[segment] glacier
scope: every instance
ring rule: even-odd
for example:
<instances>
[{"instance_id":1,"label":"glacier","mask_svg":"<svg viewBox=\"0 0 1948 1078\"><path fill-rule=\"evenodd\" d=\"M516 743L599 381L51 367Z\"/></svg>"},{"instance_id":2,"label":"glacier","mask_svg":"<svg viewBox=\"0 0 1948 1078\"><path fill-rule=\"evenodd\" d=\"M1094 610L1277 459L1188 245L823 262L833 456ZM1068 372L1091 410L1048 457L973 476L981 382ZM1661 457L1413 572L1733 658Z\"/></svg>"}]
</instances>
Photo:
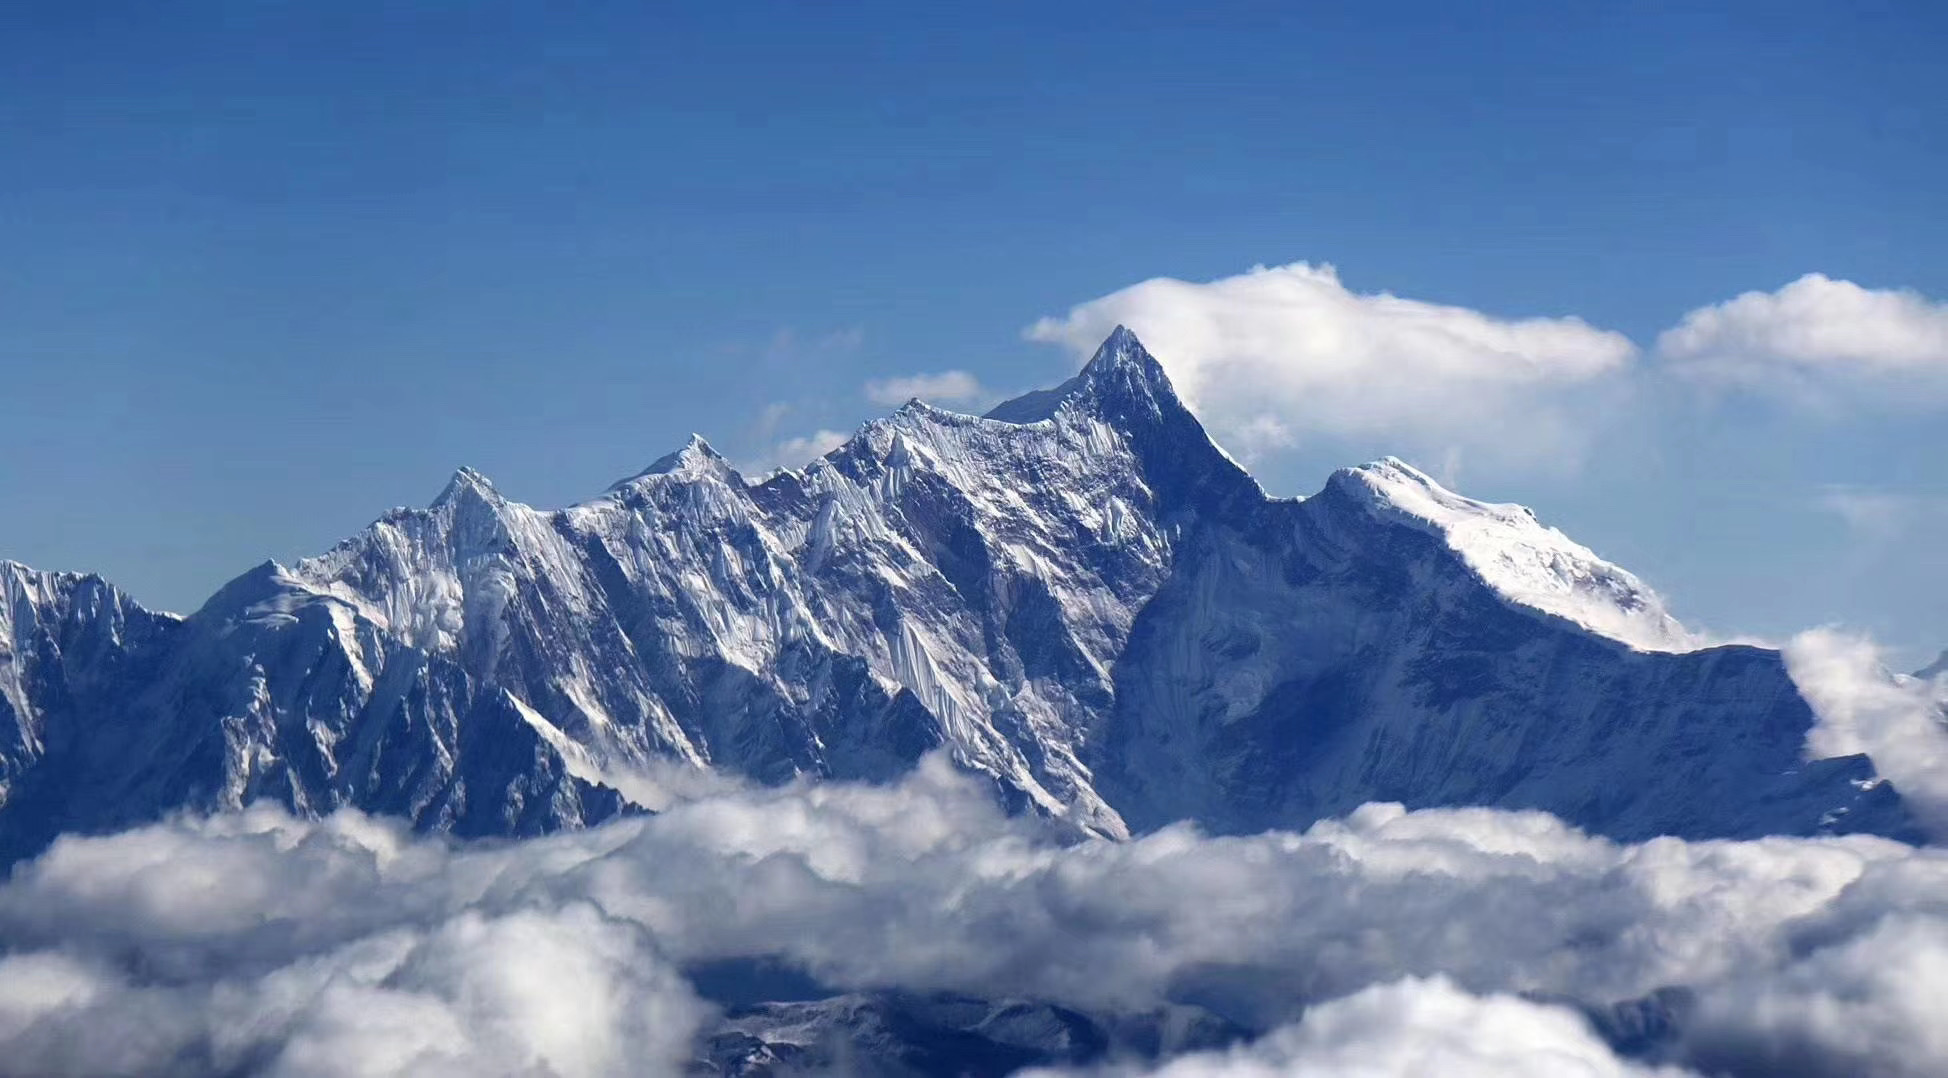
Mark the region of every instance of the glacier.
<instances>
[{"instance_id":1,"label":"glacier","mask_svg":"<svg viewBox=\"0 0 1948 1078\"><path fill-rule=\"evenodd\" d=\"M1914 839L1909 809L1866 757L1804 758L1813 715L1773 649L1698 639L1642 583L1518 507L1471 501L1394 458L1336 472L1309 498L1273 498L1212 441L1134 334L1119 327L1075 378L974 417L912 401L807 466L748 479L699 437L586 503L543 511L504 498L484 476L462 468L426 509L396 509L320 556L248 570L187 617L146 611L99 577L0 567L0 861L31 855L65 832L109 832L180 810L219 811L266 799L307 817L350 806L462 836L529 836L665 807L692 775L723 771L768 785L806 777L887 782L941 751L1016 811L1041 814L1074 833L1123 838L1187 818L1216 833L1304 827L1371 801L1541 809L1616 840L1865 832Z\"/></svg>"}]
</instances>

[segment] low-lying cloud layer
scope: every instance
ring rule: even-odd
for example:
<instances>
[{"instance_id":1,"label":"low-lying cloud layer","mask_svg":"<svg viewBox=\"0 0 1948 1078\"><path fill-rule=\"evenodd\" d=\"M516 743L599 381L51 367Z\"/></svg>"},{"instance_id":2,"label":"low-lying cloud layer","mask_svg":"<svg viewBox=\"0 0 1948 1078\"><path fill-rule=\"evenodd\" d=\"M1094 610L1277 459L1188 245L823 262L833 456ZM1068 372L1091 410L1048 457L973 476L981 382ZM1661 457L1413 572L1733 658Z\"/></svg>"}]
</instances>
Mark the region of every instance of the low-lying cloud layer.
<instances>
[{"instance_id":1,"label":"low-lying cloud layer","mask_svg":"<svg viewBox=\"0 0 1948 1078\"><path fill-rule=\"evenodd\" d=\"M1936 1014L1948 977L1948 853L1864 837L1622 845L1581 835L1545 814L1371 806L1303 833L1213 839L1181 825L1128 843L1061 843L1035 820L1005 818L978 785L935 758L897 786L804 785L709 792L658 816L525 843L454 844L351 813L303 823L270 809L165 823L110 837L63 840L0 888L0 1074L678 1074L711 1010L678 971L725 957L776 956L836 988L896 987L1042 999L1097 1014L1137 1012L1167 1001L1204 1004L1269 1035L1244 1048L1169 1062L1163 1074L1541 1074L1642 1075L1661 1065L1736 1075L1930 1075L1948 1072L1948 1038ZM1675 1030L1645 1059L1622 1060L1567 1003L1598 1009L1682 986Z\"/></svg>"},{"instance_id":2,"label":"low-lying cloud layer","mask_svg":"<svg viewBox=\"0 0 1948 1078\"><path fill-rule=\"evenodd\" d=\"M1446 980L1409 978L1316 1006L1301 1022L1284 1026L1251 1044L1230 1050L1189 1054L1152 1068L1140 1065L1109 1066L1095 1072L1103 1078L1274 1078L1293 1074L1313 1078L1439 1075L1446 1078L1674 1078L1688 1071L1621 1060L1574 1011L1505 995L1473 996ZM1060 1072L1044 1071L1041 1078L1055 1078Z\"/></svg>"}]
</instances>

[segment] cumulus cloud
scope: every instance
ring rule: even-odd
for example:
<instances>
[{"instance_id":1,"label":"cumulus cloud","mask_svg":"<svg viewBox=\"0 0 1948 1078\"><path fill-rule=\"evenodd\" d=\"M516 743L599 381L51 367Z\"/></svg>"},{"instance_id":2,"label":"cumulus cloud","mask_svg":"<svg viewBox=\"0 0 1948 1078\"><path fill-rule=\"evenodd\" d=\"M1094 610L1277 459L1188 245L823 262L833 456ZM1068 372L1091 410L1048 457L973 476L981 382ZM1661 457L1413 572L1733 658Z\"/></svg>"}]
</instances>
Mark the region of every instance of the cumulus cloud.
<instances>
[{"instance_id":1,"label":"cumulus cloud","mask_svg":"<svg viewBox=\"0 0 1948 1078\"><path fill-rule=\"evenodd\" d=\"M0 1074L66 1075L259 1073L283 1076L673 1073L689 1056L692 1036L709 1012L638 925L609 917L589 903L495 904L472 890L485 881L438 880L444 872L464 867L441 842L416 842L388 825L349 814L313 825L257 810L192 826L160 827L94 844L66 843L5 888L0 978ZM48 887L80 903L76 912L30 908Z\"/></svg>"},{"instance_id":2,"label":"cumulus cloud","mask_svg":"<svg viewBox=\"0 0 1948 1078\"><path fill-rule=\"evenodd\" d=\"M1948 1058L1948 1028L1940 1020L1939 1000L1948 989L1948 925L1937 914L1884 916L1856 937L1816 949L1810 956L1768 976L1742 976L1719 988L1704 1000L1692 1053L1703 1065L1778 1075L1873 1075L1882 1078L1928 1078L1942 1073L1943 1060Z\"/></svg>"},{"instance_id":3,"label":"cumulus cloud","mask_svg":"<svg viewBox=\"0 0 1948 1078\"><path fill-rule=\"evenodd\" d=\"M1701 384L1764 394L1833 415L1853 407L1910 408L1948 404L1948 304L1910 290L1873 289L1813 272L1773 292L1754 291L1689 312L1656 339L1654 363L1636 364L1637 349L1628 338L1571 316L1506 318L1463 307L1350 290L1330 265L1300 262L1202 282L1160 277L1138 283L1034 322L1023 334L1085 358L1118 322L1131 326L1166 366L1177 388L1219 440L1248 460L1318 441L1353 440L1428 460L1469 461L1495 468L1573 468L1605 432L1643 439L1645 415L1631 407L1642 392L1694 391Z\"/></svg>"},{"instance_id":4,"label":"cumulus cloud","mask_svg":"<svg viewBox=\"0 0 1948 1078\"><path fill-rule=\"evenodd\" d=\"M711 1013L680 972L724 960L770 955L839 990L886 987L1037 999L1100 1014L1128 1014L1167 1003L1204 1005L1257 1030L1287 1029L1236 1053L1190 1059L1178 1073L1268 1073L1294 1060L1325 1073L1533 1073L1538 1059L1572 1060L1592 1074L1639 1074L1600 1045L1569 1001L1591 1014L1680 985L1693 1001L1651 1048L1659 1061L1740 1076L1771 1073L1782 1043L1803 1075L1943 1073L1948 1061L1935 1013L1948 958L1948 853L1867 837L1620 845L1578 833L1547 814L1370 806L1302 833L1212 838L1183 825L1127 842L1063 842L1037 820L1005 817L982 785L935 758L896 786L797 784L775 789L707 789L655 816L528 842L471 844L410 836L392 823L348 813L309 823L264 808L206 819L179 819L104 838L65 838L0 887L0 1072L37 1074L200 1073L676 1073ZM1370 1056L1377 1070L1332 1069Z\"/></svg>"},{"instance_id":5,"label":"cumulus cloud","mask_svg":"<svg viewBox=\"0 0 1948 1078\"><path fill-rule=\"evenodd\" d=\"M1619 1058L1575 1012L1504 995L1472 996L1444 978L1410 979L1371 988L1311 1009L1301 1022L1282 1027L1252 1044L1225 1051L1192 1053L1154 1067L1127 1065L1086 1072L1105 1078L1274 1078L1295 1074L1309 1078L1420 1078L1427 1075L1462 1078L1674 1078L1691 1073L1677 1068L1640 1065ZM1041 1071L1036 1078L1060 1078L1062 1072Z\"/></svg>"},{"instance_id":6,"label":"cumulus cloud","mask_svg":"<svg viewBox=\"0 0 1948 1078\"><path fill-rule=\"evenodd\" d=\"M1029 339L1057 343L1084 357L1119 323L1130 326L1165 365L1179 391L1223 441L1249 455L1319 436L1385 436L1399 445L1438 454L1459 447L1504 458L1538 452L1573 453L1582 445L1586 424L1568 393L1603 388L1631 363L1635 348L1627 338L1572 317L1504 319L1466 308L1348 290L1332 266L1295 263L1202 283L1163 278L1149 280L1073 307L1066 316L1043 318L1025 331Z\"/></svg>"},{"instance_id":7,"label":"cumulus cloud","mask_svg":"<svg viewBox=\"0 0 1948 1078\"><path fill-rule=\"evenodd\" d=\"M1820 629L1798 634L1782 649L1791 677L1819 719L1808 735L1808 751L1814 758L1864 753L1874 761L1877 771L1891 780L1933 836L1948 837L1948 717L1937 687L1928 680L1893 674L1871 638L1832 629Z\"/></svg>"},{"instance_id":8,"label":"cumulus cloud","mask_svg":"<svg viewBox=\"0 0 1948 1078\"><path fill-rule=\"evenodd\" d=\"M1750 291L1722 303L1693 310L1658 338L1657 353L1671 369L1701 380L1776 392L1814 405L1829 402L1835 394L1872 393L1939 402L1948 399L1948 305L1907 290L1875 290L1812 272L1773 292Z\"/></svg>"},{"instance_id":9,"label":"cumulus cloud","mask_svg":"<svg viewBox=\"0 0 1948 1078\"><path fill-rule=\"evenodd\" d=\"M971 373L960 370L948 370L935 373L925 373L867 381L864 390L866 397L875 404L892 407L916 398L932 403L960 403L980 401L988 397L988 392Z\"/></svg>"}]
</instances>

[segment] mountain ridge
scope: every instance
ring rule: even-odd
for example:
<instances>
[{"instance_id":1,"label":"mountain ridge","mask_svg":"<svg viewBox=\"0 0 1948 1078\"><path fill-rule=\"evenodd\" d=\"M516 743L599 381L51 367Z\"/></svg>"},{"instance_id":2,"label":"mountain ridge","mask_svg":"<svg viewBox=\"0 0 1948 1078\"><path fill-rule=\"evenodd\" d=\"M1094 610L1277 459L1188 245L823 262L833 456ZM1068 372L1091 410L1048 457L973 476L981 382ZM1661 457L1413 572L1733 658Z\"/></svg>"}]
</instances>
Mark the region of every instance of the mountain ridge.
<instances>
[{"instance_id":1,"label":"mountain ridge","mask_svg":"<svg viewBox=\"0 0 1948 1078\"><path fill-rule=\"evenodd\" d=\"M1072 380L973 417L912 401L809 464L750 482L698 437L587 502L545 511L505 499L480 473L461 468L428 508L393 510L324 553L287 567L267 562L229 583L193 614L108 651L129 680L68 693L65 663L14 663L13 726L62 731L46 751L13 750L0 817L0 854L19 857L63 830L101 830L180 808L226 808L268 796L306 813L354 804L461 834L522 834L597 822L629 809L631 777L670 761L779 783L795 776L885 780L937 749L990 780L1004 799L1113 838L1187 817L1220 831L1300 825L1374 799L1545 808L1614 837L1911 829L1897 796L1862 757L1800 765L1810 715L1773 651L1696 648L1649 588L1518 508L1466 500L1393 458L1337 472L1311 498L1273 499L1209 438L1136 336L1120 326ZM51 639L5 622L8 655Z\"/></svg>"}]
</instances>

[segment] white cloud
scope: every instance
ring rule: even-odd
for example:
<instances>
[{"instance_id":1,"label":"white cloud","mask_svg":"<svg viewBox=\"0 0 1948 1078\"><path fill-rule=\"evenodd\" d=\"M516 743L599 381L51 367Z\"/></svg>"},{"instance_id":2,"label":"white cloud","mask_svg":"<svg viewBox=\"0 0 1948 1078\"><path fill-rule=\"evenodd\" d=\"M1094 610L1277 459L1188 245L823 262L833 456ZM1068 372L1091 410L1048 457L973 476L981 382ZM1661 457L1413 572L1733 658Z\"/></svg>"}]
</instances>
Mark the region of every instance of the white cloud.
<instances>
[{"instance_id":1,"label":"white cloud","mask_svg":"<svg viewBox=\"0 0 1948 1078\"><path fill-rule=\"evenodd\" d=\"M1865 753L1874 761L1877 772L1889 778L1934 835L1948 838L1948 719L1931 683L1891 673L1874 643L1867 637L1821 628L1796 635L1782 650L1792 679L1819 719L1808 735L1808 751L1815 758Z\"/></svg>"},{"instance_id":2,"label":"white cloud","mask_svg":"<svg viewBox=\"0 0 1948 1078\"><path fill-rule=\"evenodd\" d=\"M864 328L855 326L834 330L819 338L815 343L815 348L820 351L831 352L855 352L864 345L865 337Z\"/></svg>"},{"instance_id":3,"label":"white cloud","mask_svg":"<svg viewBox=\"0 0 1948 1078\"><path fill-rule=\"evenodd\" d=\"M445 872L466 867L443 843L412 840L389 824L348 813L316 825L257 810L192 826L160 827L97 845L62 843L38 865L39 879L23 888L54 887L81 903L73 914L23 909L19 891L0 889L0 937L8 944L0 965L0 1072L50 1075L257 1073L280 1076L525 1074L608 1075L675 1071L689 1056L693 1035L710 1012L637 925L608 917L587 902L491 903L477 893L490 879L445 880Z\"/></svg>"},{"instance_id":4,"label":"white cloud","mask_svg":"<svg viewBox=\"0 0 1948 1078\"><path fill-rule=\"evenodd\" d=\"M1841 518L1854 537L1867 544L1880 545L1899 539L1918 526L1940 520L1948 520L1948 501L1905 492L1850 485L1838 484L1822 487L1813 500L1813 507Z\"/></svg>"},{"instance_id":5,"label":"white cloud","mask_svg":"<svg viewBox=\"0 0 1948 1078\"><path fill-rule=\"evenodd\" d=\"M1783 1044L1802 1075L1948 1073L1937 1008L1948 955L1948 852L1866 837L1618 844L1580 834L1545 814L1371 806L1303 832L1213 839L1181 825L1129 842L1062 843L1035 820L1005 817L982 785L934 758L894 787L799 783L778 789L703 789L659 815L530 842L471 845L410 836L393 823L348 813L305 823L264 808L205 820L179 819L112 836L65 839L0 886L0 1059L40 1075L142 1073L160 1059L190 1060L184 1071L502 1073L545 1067L563 1076L674 1071L710 1013L677 972L700 961L773 954L840 990L890 986L1039 999L1104 1014L1138 1012L1166 1001L1204 1001L1260 1029L1295 1026L1236 1056L1268 1073L1298 1059L1326 1074L1529 1073L1546 1057L1574 1062L1590 1074L1631 1074L1560 1010L1507 998L1575 999L1595 1008L1683 985L1695 1001L1669 1045L1674 1061L1744 1078L1769 1073Z\"/></svg>"},{"instance_id":6,"label":"white cloud","mask_svg":"<svg viewBox=\"0 0 1948 1078\"><path fill-rule=\"evenodd\" d=\"M829 429L819 429L807 435L795 436L778 441L742 469L746 474L757 476L782 468L800 468L845 443L851 437L847 433Z\"/></svg>"},{"instance_id":7,"label":"white cloud","mask_svg":"<svg viewBox=\"0 0 1948 1078\"><path fill-rule=\"evenodd\" d=\"M1641 1066L1622 1060L1573 1012L1504 995L1481 997L1469 994L1443 978L1407 980L1370 988L1309 1010L1302 1021L1281 1028L1251 1044L1229 1050L1190 1054L1156 1067L1126 1065L1088 1072L1095 1075L1164 1078L1407 1078L1439 1075L1443 1078L1675 1078L1688 1072L1673 1068ZM1032 1078L1056 1078L1062 1072L1040 1071Z\"/></svg>"},{"instance_id":8,"label":"white cloud","mask_svg":"<svg viewBox=\"0 0 1948 1078\"><path fill-rule=\"evenodd\" d=\"M915 398L932 403L950 403L980 401L990 395L973 375L961 370L949 370L935 373L925 373L868 381L864 388L865 395L871 402L884 406L895 407Z\"/></svg>"},{"instance_id":9,"label":"white cloud","mask_svg":"<svg viewBox=\"0 0 1948 1078\"><path fill-rule=\"evenodd\" d=\"M1843 485L1832 485L1822 489L1814 501L1816 507L1840 517L1851 530L1867 538L1890 538L1905 528L1916 507L1915 496Z\"/></svg>"},{"instance_id":10,"label":"white cloud","mask_svg":"<svg viewBox=\"0 0 1948 1078\"><path fill-rule=\"evenodd\" d=\"M1220 441L1248 459L1324 440L1350 441L1427 460L1465 459L1495 469L1572 470L1598 437L1616 427L1645 439L1655 432L1629 426L1647 418L1630 407L1638 393L1660 387L1689 393L1701 383L1764 393L1819 411L1835 412L1846 406L1909 408L1948 404L1948 304L1909 290L1874 290L1814 273L1772 292L1752 292L1690 312L1657 339L1655 364L1639 368L1631 340L1573 317L1503 318L1472 309L1347 289L1331 265L1295 263L1204 282L1155 277L1036 321L1024 334L1085 358L1118 322L1132 327L1166 367L1179 391Z\"/></svg>"},{"instance_id":11,"label":"white cloud","mask_svg":"<svg viewBox=\"0 0 1948 1078\"><path fill-rule=\"evenodd\" d=\"M779 427L793 407L789 402L775 401L767 404L761 409L758 417L752 427L759 440L767 440L774 437Z\"/></svg>"},{"instance_id":12,"label":"white cloud","mask_svg":"<svg viewBox=\"0 0 1948 1078\"><path fill-rule=\"evenodd\" d=\"M1385 436L1394 444L1438 456L1455 447L1503 460L1538 453L1575 454L1585 441L1588 423L1568 395L1577 388L1598 389L1629 366L1635 350L1628 339L1572 317L1501 319L1474 310L1346 289L1331 266L1297 263L1200 283L1158 277L1079 305L1061 318L1042 318L1025 332L1030 339L1063 345L1086 357L1118 322L1130 326L1166 367L1176 387L1221 440L1250 455L1318 436Z\"/></svg>"},{"instance_id":13,"label":"white cloud","mask_svg":"<svg viewBox=\"0 0 1948 1078\"><path fill-rule=\"evenodd\" d=\"M1704 998L1693 1053L1705 1067L1720 1065L1744 1073L1847 1076L1872 1075L1881 1078L1937 1078L1948 1055L1948 1023L1941 1022L1940 1001L1948 991L1948 925L1937 908L1932 912L1881 917L1856 935L1829 945L1815 945L1810 955L1779 970L1740 976ZM1830 919L1818 918L1804 931L1815 940L1831 928ZM1937 870L1927 881L1938 888L1948 882Z\"/></svg>"},{"instance_id":14,"label":"white cloud","mask_svg":"<svg viewBox=\"0 0 1948 1078\"><path fill-rule=\"evenodd\" d=\"M1691 311L1658 338L1657 351L1668 366L1693 378L1779 393L1810 404L1827 404L1835 393L1874 392L1884 400L1909 398L1918 393L1930 401L1948 400L1948 305L1907 290L1875 290L1812 272L1773 292L1748 292L1725 302Z\"/></svg>"},{"instance_id":15,"label":"white cloud","mask_svg":"<svg viewBox=\"0 0 1948 1078\"><path fill-rule=\"evenodd\" d=\"M854 353L864 345L865 335L862 327L845 327L807 337L793 327L785 326L777 328L757 351L762 357L773 362L796 362L811 358ZM727 348L734 352L746 350L747 346L731 345Z\"/></svg>"},{"instance_id":16,"label":"white cloud","mask_svg":"<svg viewBox=\"0 0 1948 1078\"><path fill-rule=\"evenodd\" d=\"M819 428L808 434L780 438L779 434L796 408L789 402L775 401L763 407L747 432L748 444L755 443L763 447L754 454L740 462L739 470L748 477L758 477L782 468L800 468L848 441L851 435L838 430Z\"/></svg>"}]
</instances>

